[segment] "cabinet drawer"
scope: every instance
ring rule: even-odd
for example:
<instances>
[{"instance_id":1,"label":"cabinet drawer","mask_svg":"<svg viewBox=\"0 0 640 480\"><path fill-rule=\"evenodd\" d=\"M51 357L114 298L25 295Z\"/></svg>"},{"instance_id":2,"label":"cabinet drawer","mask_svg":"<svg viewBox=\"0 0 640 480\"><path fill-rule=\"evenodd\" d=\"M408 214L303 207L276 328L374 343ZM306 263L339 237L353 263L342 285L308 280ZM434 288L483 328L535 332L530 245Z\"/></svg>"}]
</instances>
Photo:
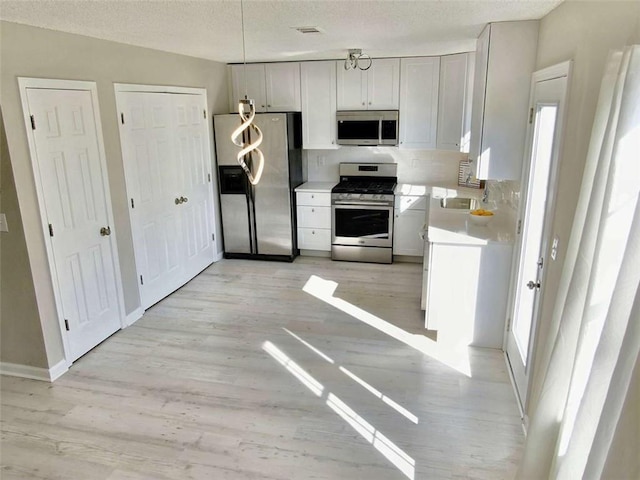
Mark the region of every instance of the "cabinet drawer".
<instances>
[{"instance_id":1,"label":"cabinet drawer","mask_svg":"<svg viewBox=\"0 0 640 480\"><path fill-rule=\"evenodd\" d=\"M306 228L314 228L331 229L331 207L319 206L313 206L299 205L297 208L297 212L298 226Z\"/></svg>"},{"instance_id":2,"label":"cabinet drawer","mask_svg":"<svg viewBox=\"0 0 640 480\"><path fill-rule=\"evenodd\" d=\"M303 192L297 192L297 204L300 205L319 206L323 206L330 207L331 203L331 193Z\"/></svg>"},{"instance_id":3,"label":"cabinet drawer","mask_svg":"<svg viewBox=\"0 0 640 480\"><path fill-rule=\"evenodd\" d=\"M330 251L331 247L331 229L303 228L298 228L298 245L299 249Z\"/></svg>"},{"instance_id":4,"label":"cabinet drawer","mask_svg":"<svg viewBox=\"0 0 640 480\"><path fill-rule=\"evenodd\" d=\"M403 212L406 210L427 210L427 196L411 196L404 195L400 196L395 196L395 209Z\"/></svg>"}]
</instances>

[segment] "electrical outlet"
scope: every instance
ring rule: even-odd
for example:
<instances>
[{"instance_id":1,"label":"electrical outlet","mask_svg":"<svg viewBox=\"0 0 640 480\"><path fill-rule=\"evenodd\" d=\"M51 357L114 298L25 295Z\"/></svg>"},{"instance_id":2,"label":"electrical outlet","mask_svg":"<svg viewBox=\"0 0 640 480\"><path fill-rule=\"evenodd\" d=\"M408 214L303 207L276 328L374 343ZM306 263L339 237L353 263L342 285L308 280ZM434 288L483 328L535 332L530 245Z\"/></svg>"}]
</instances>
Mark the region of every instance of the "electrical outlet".
<instances>
[{"instance_id":1,"label":"electrical outlet","mask_svg":"<svg viewBox=\"0 0 640 480\"><path fill-rule=\"evenodd\" d=\"M317 161L318 167L324 167L326 162L326 157L323 156L319 156Z\"/></svg>"},{"instance_id":2,"label":"electrical outlet","mask_svg":"<svg viewBox=\"0 0 640 480\"><path fill-rule=\"evenodd\" d=\"M6 219L6 217L4 213L0 213L0 232L8 232L8 225Z\"/></svg>"},{"instance_id":3,"label":"electrical outlet","mask_svg":"<svg viewBox=\"0 0 640 480\"><path fill-rule=\"evenodd\" d=\"M559 242L559 239L556 235L553 239L552 243L551 252L551 259L555 261L557 257L557 254Z\"/></svg>"}]
</instances>

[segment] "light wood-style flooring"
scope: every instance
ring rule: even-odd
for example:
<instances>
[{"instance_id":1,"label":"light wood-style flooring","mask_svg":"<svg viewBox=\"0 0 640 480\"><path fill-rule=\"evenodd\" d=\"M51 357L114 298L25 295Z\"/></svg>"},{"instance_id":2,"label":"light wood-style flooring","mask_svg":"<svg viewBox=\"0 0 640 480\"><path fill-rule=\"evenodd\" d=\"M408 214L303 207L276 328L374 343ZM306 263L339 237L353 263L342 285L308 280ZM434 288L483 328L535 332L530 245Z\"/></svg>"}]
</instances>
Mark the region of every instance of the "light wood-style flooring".
<instances>
[{"instance_id":1,"label":"light wood-style flooring","mask_svg":"<svg viewBox=\"0 0 640 480\"><path fill-rule=\"evenodd\" d=\"M78 361L54 384L2 376L0 388L2 432L0 479L146 480L151 479L368 479L513 479L524 441L518 410L501 351L475 348L450 351L425 334L423 314L420 310L421 265L404 263L385 265L333 262L325 258L301 257L291 264L227 259L213 265L177 292L148 310L136 324L112 336Z\"/></svg>"}]
</instances>

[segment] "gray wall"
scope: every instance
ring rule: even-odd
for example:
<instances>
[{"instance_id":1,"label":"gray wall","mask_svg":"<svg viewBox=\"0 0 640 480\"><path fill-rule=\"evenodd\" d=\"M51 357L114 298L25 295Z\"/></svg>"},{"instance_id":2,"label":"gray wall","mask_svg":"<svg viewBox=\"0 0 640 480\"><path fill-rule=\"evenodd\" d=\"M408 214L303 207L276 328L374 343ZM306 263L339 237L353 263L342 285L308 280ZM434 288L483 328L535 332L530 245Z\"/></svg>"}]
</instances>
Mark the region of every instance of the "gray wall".
<instances>
[{"instance_id":1,"label":"gray wall","mask_svg":"<svg viewBox=\"0 0 640 480\"><path fill-rule=\"evenodd\" d=\"M224 64L70 34L0 21L0 101L4 118L10 164L3 168L3 175L11 170L16 189L3 190L3 203L19 205L22 223L17 208L9 228L24 231L23 247L29 255L9 255L6 233L0 246L2 250L2 318L1 322L2 346L0 361L46 368L54 365L64 358L50 276L48 271L45 246L40 224L37 200L17 81L17 76L95 81L97 85L111 194L124 292L126 313L131 313L139 307L137 283L118 128L113 83L129 83L206 88L210 113L226 113L228 109L228 92L226 68ZM17 271L32 281L24 280L23 301L5 306L6 299L16 294L16 286L8 286ZM42 355L43 339L46 356ZM223 251L219 243L216 250Z\"/></svg>"},{"instance_id":2,"label":"gray wall","mask_svg":"<svg viewBox=\"0 0 640 480\"><path fill-rule=\"evenodd\" d=\"M640 43L640 2L581 2L569 1L563 3L541 20L539 34L538 55L536 69L541 69L569 59L574 59L572 79L569 88L567 118L561 160L553 232L560 237L560 247L557 260L548 263L535 354L534 379L530 393L532 404L527 411L535 411L535 401L539 394L544 370L539 363L544 356L544 350L550 346L548 336L550 322L565 255L565 248L568 241L579 193L600 86L608 53L612 49L619 49L626 45ZM618 445L628 441L637 446L638 429L619 428L616 434L626 436L626 440L616 439ZM625 408L636 410L624 412L623 418L637 418L640 404L627 401ZM615 468L617 453L612 450L608 467ZM637 396L637 389L629 395ZM637 462L637 455L632 460Z\"/></svg>"}]
</instances>

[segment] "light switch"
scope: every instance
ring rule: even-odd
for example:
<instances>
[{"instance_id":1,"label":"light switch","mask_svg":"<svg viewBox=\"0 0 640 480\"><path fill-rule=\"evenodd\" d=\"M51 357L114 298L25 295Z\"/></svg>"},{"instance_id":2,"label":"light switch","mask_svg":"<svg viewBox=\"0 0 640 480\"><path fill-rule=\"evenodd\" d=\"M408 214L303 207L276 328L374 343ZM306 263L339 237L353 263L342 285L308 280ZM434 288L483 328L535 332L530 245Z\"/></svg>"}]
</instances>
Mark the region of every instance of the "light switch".
<instances>
[{"instance_id":1,"label":"light switch","mask_svg":"<svg viewBox=\"0 0 640 480\"><path fill-rule=\"evenodd\" d=\"M8 227L5 214L4 213L0 213L0 232L8 232Z\"/></svg>"}]
</instances>

